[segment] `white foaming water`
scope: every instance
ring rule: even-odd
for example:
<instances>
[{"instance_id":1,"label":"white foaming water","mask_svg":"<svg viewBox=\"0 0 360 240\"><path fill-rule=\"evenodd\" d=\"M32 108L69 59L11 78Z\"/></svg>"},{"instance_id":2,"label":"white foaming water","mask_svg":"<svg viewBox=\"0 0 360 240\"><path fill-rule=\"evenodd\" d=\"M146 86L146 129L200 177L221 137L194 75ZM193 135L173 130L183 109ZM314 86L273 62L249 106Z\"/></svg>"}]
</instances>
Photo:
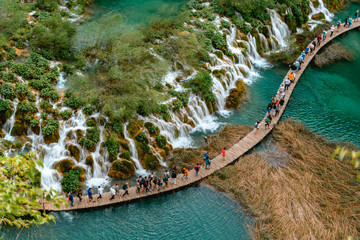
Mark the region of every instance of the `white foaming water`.
<instances>
[{"instance_id":1,"label":"white foaming water","mask_svg":"<svg viewBox=\"0 0 360 240\"><path fill-rule=\"evenodd\" d=\"M286 38L290 36L291 32L286 23L284 23L281 19L279 14L273 9L268 9L269 15L270 13L271 27L271 32L278 42L280 48L286 47Z\"/></svg>"},{"instance_id":2,"label":"white foaming water","mask_svg":"<svg viewBox=\"0 0 360 240\"><path fill-rule=\"evenodd\" d=\"M7 133L6 134L4 138L5 140L12 141L16 138L12 136L11 137L11 132L15 123L15 116L17 108L18 102L19 102L17 98L13 100L13 106L14 110L12 116L7 120L3 126L3 130Z\"/></svg>"},{"instance_id":3,"label":"white foaming water","mask_svg":"<svg viewBox=\"0 0 360 240\"><path fill-rule=\"evenodd\" d=\"M135 164L136 168L136 173L140 175L146 175L148 172L144 169L139 160L138 155L138 150L137 152L135 141L131 138L130 138L127 128L128 123L127 123L123 125L124 136L126 141L128 141L129 145L130 155L131 158Z\"/></svg>"},{"instance_id":4,"label":"white foaming water","mask_svg":"<svg viewBox=\"0 0 360 240\"><path fill-rule=\"evenodd\" d=\"M318 0L319 4L319 5L316 9L314 6L311 0L309 7L310 5L311 12L309 15L309 25L311 30L312 30L318 25L324 22L321 21L313 20L312 19L312 18L315 14L322 13L324 14L325 18L326 21L330 22L334 16L334 14L329 11L325 6L323 0Z\"/></svg>"}]
</instances>

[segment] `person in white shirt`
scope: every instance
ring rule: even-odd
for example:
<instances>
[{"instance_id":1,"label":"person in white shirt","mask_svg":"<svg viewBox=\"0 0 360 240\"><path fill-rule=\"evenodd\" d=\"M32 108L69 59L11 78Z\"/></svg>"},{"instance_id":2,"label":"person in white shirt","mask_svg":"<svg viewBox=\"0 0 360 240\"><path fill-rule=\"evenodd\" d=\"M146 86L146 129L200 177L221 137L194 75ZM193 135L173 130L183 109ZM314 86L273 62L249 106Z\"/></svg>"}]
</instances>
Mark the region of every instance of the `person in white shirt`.
<instances>
[{"instance_id":1,"label":"person in white shirt","mask_svg":"<svg viewBox=\"0 0 360 240\"><path fill-rule=\"evenodd\" d=\"M291 81L288 79L286 79L285 82L285 90L287 90L289 88Z\"/></svg>"},{"instance_id":2,"label":"person in white shirt","mask_svg":"<svg viewBox=\"0 0 360 240\"><path fill-rule=\"evenodd\" d=\"M103 190L103 189L100 185L98 188L98 193L99 195L97 199L102 198Z\"/></svg>"},{"instance_id":3,"label":"person in white shirt","mask_svg":"<svg viewBox=\"0 0 360 240\"><path fill-rule=\"evenodd\" d=\"M284 84L281 84L280 89L279 87L280 93L284 92Z\"/></svg>"},{"instance_id":4,"label":"person in white shirt","mask_svg":"<svg viewBox=\"0 0 360 240\"><path fill-rule=\"evenodd\" d=\"M331 28L331 34L330 36L331 38L334 32L334 24Z\"/></svg>"},{"instance_id":5,"label":"person in white shirt","mask_svg":"<svg viewBox=\"0 0 360 240\"><path fill-rule=\"evenodd\" d=\"M111 187L110 190L111 196L110 200L114 199L115 197L116 192L115 191L114 187Z\"/></svg>"},{"instance_id":6,"label":"person in white shirt","mask_svg":"<svg viewBox=\"0 0 360 240\"><path fill-rule=\"evenodd\" d=\"M284 99L285 97L285 92L281 93L281 99Z\"/></svg>"}]
</instances>

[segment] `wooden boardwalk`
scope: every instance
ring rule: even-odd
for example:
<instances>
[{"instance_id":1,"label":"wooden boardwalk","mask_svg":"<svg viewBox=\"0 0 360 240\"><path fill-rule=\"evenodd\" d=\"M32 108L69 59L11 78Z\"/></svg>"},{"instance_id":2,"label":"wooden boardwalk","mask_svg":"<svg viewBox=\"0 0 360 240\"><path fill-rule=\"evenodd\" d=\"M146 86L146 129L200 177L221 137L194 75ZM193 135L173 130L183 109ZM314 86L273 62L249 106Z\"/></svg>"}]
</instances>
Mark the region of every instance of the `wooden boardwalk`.
<instances>
[{"instance_id":1,"label":"wooden boardwalk","mask_svg":"<svg viewBox=\"0 0 360 240\"><path fill-rule=\"evenodd\" d=\"M93 196L95 201L91 202L88 201L88 197L83 197L83 201L79 202L78 198L74 196L74 206L63 206L59 209L54 206L50 203L45 201L42 202L42 210L51 211L83 210L110 206L124 203L147 197L155 196L156 195L171 192L177 189L179 189L197 182L213 173L214 172L232 163L259 143L267 136L278 122L286 108L288 102L294 89L302 74L318 51L330 41L340 35L348 31L356 28L360 26L360 22L354 22L350 28L342 26L338 32L336 29L332 37L330 37L330 29L327 33L327 37L325 42L321 42L320 46L317 46L312 55L308 55L301 66L301 70L296 71L296 77L294 83L290 85L289 89L286 91L285 102L282 109L277 117L274 117L271 124L270 129L264 130L265 122L265 117L261 122L261 127L257 134L253 131L243 138L237 143L227 150L225 160L223 160L221 154L211 160L211 167L206 171L203 166L200 170L198 177L193 169L189 171L189 175L188 179L183 179L182 174L178 174L177 183L176 185L172 184L170 178L168 187L164 188L160 191L154 190L148 194L143 192L139 193L136 193L136 187L130 187L128 195L124 197L120 196L116 196L114 200L110 200L110 193L104 193L101 199L96 200L97 194ZM278 90L276 94L278 100L280 98L280 91ZM284 82L291 70L286 75L282 82ZM266 106L264 106L264 113L266 110ZM122 189L120 193L122 195L123 191Z\"/></svg>"}]
</instances>

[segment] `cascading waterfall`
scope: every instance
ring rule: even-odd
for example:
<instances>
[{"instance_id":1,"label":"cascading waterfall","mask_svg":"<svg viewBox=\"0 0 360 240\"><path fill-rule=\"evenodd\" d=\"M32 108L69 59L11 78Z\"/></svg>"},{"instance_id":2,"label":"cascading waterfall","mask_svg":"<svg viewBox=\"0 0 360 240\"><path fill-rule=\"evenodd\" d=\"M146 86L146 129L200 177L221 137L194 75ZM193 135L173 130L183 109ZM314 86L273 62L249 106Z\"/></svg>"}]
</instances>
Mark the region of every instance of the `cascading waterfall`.
<instances>
[{"instance_id":1,"label":"cascading waterfall","mask_svg":"<svg viewBox=\"0 0 360 240\"><path fill-rule=\"evenodd\" d=\"M285 41L288 36L290 36L291 31L290 30L287 25L287 24L282 21L279 14L273 9L268 9L269 15L270 13L271 27L271 32L272 34L276 39L280 47L282 48L286 46L286 41Z\"/></svg>"},{"instance_id":2,"label":"cascading waterfall","mask_svg":"<svg viewBox=\"0 0 360 240\"><path fill-rule=\"evenodd\" d=\"M130 138L127 128L128 123L127 123L123 125L124 136L125 140L129 143L129 147L130 155L131 158L135 164L136 168L136 173L142 175L146 174L147 172L143 167L141 164L141 162L139 160L138 153L135 142L132 138Z\"/></svg>"},{"instance_id":3,"label":"cascading waterfall","mask_svg":"<svg viewBox=\"0 0 360 240\"><path fill-rule=\"evenodd\" d=\"M323 13L326 21L330 22L334 16L334 14L329 11L325 6L323 0L318 0L319 5L316 9L314 5L311 0L309 6L310 6L311 12L309 15L309 22L310 30L313 30L317 25L322 23L322 21L313 20L312 17L316 14Z\"/></svg>"},{"instance_id":4,"label":"cascading waterfall","mask_svg":"<svg viewBox=\"0 0 360 240\"><path fill-rule=\"evenodd\" d=\"M15 139L12 135L11 137L11 132L15 123L15 116L17 108L18 102L19 102L17 98L13 100L14 110L12 115L5 123L3 127L3 128L6 133L5 137L4 138L5 140L12 141Z\"/></svg>"}]
</instances>

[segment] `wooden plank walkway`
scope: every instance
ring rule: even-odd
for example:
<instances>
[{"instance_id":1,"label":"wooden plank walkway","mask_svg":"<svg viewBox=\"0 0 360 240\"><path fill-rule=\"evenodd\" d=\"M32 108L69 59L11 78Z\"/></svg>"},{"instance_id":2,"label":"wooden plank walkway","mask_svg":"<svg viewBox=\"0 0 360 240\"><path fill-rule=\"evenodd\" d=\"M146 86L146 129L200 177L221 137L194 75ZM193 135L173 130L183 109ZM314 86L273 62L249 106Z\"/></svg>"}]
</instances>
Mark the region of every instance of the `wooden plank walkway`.
<instances>
[{"instance_id":1,"label":"wooden plank walkway","mask_svg":"<svg viewBox=\"0 0 360 240\"><path fill-rule=\"evenodd\" d=\"M348 31L356 28L360 26L360 22L353 22L352 26L348 28L341 27L339 31L335 30L333 36L330 38L330 29L327 33L326 42L322 41L320 46L317 46L312 55L308 55L301 66L301 70L296 71L296 79L286 92L285 101L283 107L278 116L273 118L270 129L264 130L265 122L265 116L261 123L261 127L257 134L253 130L246 136L227 150L225 160L223 160L221 154L211 160L211 167L206 171L203 166L199 172L199 176L196 176L194 169L190 170L188 179L184 179L180 173L178 176L176 185L172 184L170 178L168 187L164 187L161 191L154 190L148 194L144 192L136 193L136 187L131 187L129 190L129 195L124 197L120 196L116 196L114 200L110 200L110 193L108 192L103 194L102 199L96 200L97 195L93 196L95 201L91 202L88 201L88 197L83 197L83 201L79 202L78 198L74 196L74 206L63 206L59 209L49 202L43 201L41 210L50 211L84 210L88 209L104 207L120 204L147 197L155 196L159 194L168 193L173 191L195 183L208 176L217 170L222 168L232 163L255 146L265 138L279 121L285 109L293 91L302 74L318 51L330 41L340 35ZM280 99L280 90L278 90L276 95L277 99ZM291 70L290 69L283 80L284 82ZM265 105L264 110L265 112L266 106ZM124 192L122 189L120 193Z\"/></svg>"}]
</instances>

